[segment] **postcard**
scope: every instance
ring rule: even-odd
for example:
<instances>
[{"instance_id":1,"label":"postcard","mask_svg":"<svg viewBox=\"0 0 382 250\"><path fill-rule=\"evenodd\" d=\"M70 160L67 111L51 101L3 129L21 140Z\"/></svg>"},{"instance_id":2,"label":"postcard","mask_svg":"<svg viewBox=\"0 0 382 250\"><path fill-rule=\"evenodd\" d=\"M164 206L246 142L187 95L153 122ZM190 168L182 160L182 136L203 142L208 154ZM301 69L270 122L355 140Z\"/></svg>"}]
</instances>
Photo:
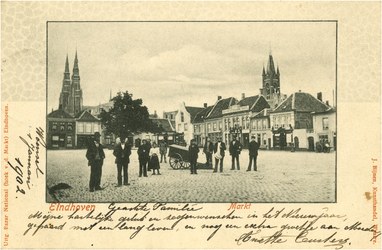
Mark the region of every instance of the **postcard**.
<instances>
[{"instance_id":1,"label":"postcard","mask_svg":"<svg viewBox=\"0 0 382 250\"><path fill-rule=\"evenodd\" d=\"M2 37L1 86L2 181L1 248L86 248L182 249L191 248L362 249L381 249L381 175L380 171L381 151L381 10L378 2L18 2L4 1L1 10Z\"/></svg>"}]
</instances>

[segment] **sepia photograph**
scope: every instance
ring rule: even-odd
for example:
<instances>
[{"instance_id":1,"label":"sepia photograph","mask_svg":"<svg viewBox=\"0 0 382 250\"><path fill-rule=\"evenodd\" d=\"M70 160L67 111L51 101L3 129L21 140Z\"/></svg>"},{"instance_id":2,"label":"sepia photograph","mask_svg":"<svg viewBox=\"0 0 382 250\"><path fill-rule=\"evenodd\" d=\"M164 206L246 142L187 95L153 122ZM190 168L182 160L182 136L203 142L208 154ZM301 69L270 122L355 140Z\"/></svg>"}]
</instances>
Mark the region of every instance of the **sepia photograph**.
<instances>
[{"instance_id":1,"label":"sepia photograph","mask_svg":"<svg viewBox=\"0 0 382 250\"><path fill-rule=\"evenodd\" d=\"M47 149L46 182L46 202L119 203L156 202L181 203L191 202L200 203L337 203L337 21L265 21L123 22L47 22L47 84L46 145Z\"/></svg>"}]
</instances>

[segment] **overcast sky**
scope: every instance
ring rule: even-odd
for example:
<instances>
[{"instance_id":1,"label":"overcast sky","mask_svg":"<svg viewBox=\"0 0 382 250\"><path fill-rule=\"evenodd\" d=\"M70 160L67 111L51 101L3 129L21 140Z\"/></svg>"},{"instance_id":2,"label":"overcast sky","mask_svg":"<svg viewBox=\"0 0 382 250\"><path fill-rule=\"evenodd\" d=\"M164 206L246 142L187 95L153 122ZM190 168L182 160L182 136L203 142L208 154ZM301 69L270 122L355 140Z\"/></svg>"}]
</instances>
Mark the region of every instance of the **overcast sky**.
<instances>
[{"instance_id":1,"label":"overcast sky","mask_svg":"<svg viewBox=\"0 0 382 250\"><path fill-rule=\"evenodd\" d=\"M58 108L66 57L69 56L69 66L71 74L76 48L78 52L79 68L83 93L83 104L87 106L108 102L112 90L113 97L118 91L128 91L133 94L133 98L142 98L150 113L158 112L161 117L162 112L176 110L182 101L188 106L214 105L218 96L241 98L241 92L248 96L257 95L262 85L262 69L267 63L271 49L275 64L280 70L281 93L289 95L300 90L316 96L317 92L323 92L323 99L333 103L332 92L335 88L336 23L332 22L169 22L109 22L81 23L72 22L68 23L48 23L48 112Z\"/></svg>"}]
</instances>

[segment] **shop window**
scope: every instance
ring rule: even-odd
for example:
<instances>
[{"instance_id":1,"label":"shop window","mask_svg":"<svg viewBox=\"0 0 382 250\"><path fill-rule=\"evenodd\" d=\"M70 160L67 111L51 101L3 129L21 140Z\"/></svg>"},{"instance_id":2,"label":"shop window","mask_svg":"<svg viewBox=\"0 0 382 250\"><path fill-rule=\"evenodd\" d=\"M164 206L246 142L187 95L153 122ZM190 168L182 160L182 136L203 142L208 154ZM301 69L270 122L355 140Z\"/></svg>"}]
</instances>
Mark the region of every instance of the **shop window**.
<instances>
[{"instance_id":1,"label":"shop window","mask_svg":"<svg viewBox=\"0 0 382 250\"><path fill-rule=\"evenodd\" d=\"M328 135L319 135L319 139L320 141L324 141L328 140Z\"/></svg>"}]
</instances>

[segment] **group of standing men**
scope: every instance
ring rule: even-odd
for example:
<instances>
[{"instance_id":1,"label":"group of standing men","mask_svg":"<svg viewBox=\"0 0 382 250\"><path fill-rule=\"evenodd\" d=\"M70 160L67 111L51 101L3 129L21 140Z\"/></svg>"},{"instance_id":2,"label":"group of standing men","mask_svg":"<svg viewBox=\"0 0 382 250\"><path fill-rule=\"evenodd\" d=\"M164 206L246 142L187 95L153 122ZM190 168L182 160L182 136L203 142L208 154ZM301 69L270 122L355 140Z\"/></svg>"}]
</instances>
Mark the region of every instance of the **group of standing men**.
<instances>
[{"instance_id":1,"label":"group of standing men","mask_svg":"<svg viewBox=\"0 0 382 250\"><path fill-rule=\"evenodd\" d=\"M225 155L226 146L219 136L217 142L213 143L210 138L207 138L206 142L204 146L203 151L206 156L206 166L212 166L213 162L212 163L212 158L216 159L215 160L215 164L214 173L218 172L218 165L220 168L220 172L223 172L223 163ZM235 136L234 136L232 141L230 142L229 149L230 154L232 158L232 163L231 170L235 170L235 163L236 161L237 170L240 170L240 165L239 156L241 152L242 148L242 144L237 140ZM249 151L249 156L250 162L247 171L251 171L252 161L254 165L254 171L257 171L257 158L259 146L255 139L255 136L252 136L248 147Z\"/></svg>"},{"instance_id":2,"label":"group of standing men","mask_svg":"<svg viewBox=\"0 0 382 250\"><path fill-rule=\"evenodd\" d=\"M153 176L156 169L159 176L160 163L164 159L166 164L167 144L162 140L158 148L155 142L151 145L150 141L143 140L137 151L139 162L139 177L147 177L147 171L153 170ZM89 144L86 156L88 160L88 164L91 168L89 187L90 192L97 190L103 190L100 185L102 173L102 167L105 156L100 140L101 134L97 131L94 135L94 141ZM125 136L120 136L120 143L117 143L112 154L116 157L115 162L117 165L117 187L121 187L122 183L126 186L130 185L128 181L128 166L130 162L131 148ZM206 154L206 166L212 166L212 158L215 158L215 164L214 173L218 172L218 165L220 168L220 172L223 172L223 163L225 155L226 145L219 137L215 145L208 137L202 151ZM241 143L234 137L230 143L229 150L232 160L232 165L231 170L235 170L235 161L237 170L240 170L240 163L239 158L242 148ZM188 148L191 174L197 174L197 162L199 149L194 138ZM259 146L253 135L249 144L249 165L247 171L251 171L252 161L254 166L254 171L257 171L257 158ZM159 153L161 156L161 160L159 163Z\"/></svg>"},{"instance_id":3,"label":"group of standing men","mask_svg":"<svg viewBox=\"0 0 382 250\"><path fill-rule=\"evenodd\" d=\"M139 177L147 177L147 171L153 170L153 176L157 170L157 175L161 175L159 171L160 167L159 158L158 158L161 153L161 163L163 159L166 163L167 144L162 140L158 148L155 142L151 145L150 141L143 140L137 151L139 162ZM104 190L100 187L102 172L102 167L105 156L100 140L101 135L98 131L94 135L94 141L89 142L88 148L86 153L86 157L88 161L88 164L91 168L89 187L90 192L94 192L96 190ZM117 180L118 182L117 187L122 187L122 184L126 186L130 185L128 181L128 166L130 162L131 148L126 137L122 135L120 138L120 142L116 143L113 154L116 157L115 162L117 166Z\"/></svg>"}]
</instances>

